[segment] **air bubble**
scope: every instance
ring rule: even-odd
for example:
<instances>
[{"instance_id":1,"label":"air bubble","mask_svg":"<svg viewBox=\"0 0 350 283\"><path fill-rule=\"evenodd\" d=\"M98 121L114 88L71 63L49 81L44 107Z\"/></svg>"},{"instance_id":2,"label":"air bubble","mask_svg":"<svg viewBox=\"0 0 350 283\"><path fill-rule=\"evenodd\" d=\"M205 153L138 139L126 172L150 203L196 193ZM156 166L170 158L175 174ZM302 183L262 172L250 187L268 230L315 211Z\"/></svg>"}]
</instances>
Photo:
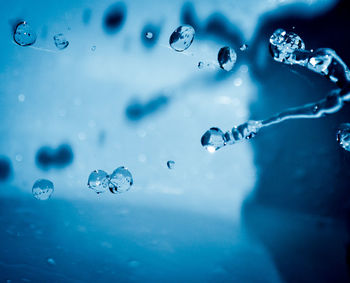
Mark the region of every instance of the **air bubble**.
<instances>
[{"instance_id":1,"label":"air bubble","mask_svg":"<svg viewBox=\"0 0 350 283\"><path fill-rule=\"evenodd\" d=\"M58 33L60 34L57 34L53 37L54 41L55 44L58 49L61 50L65 49L69 45L69 41L65 39L64 35L62 33Z\"/></svg>"},{"instance_id":2,"label":"air bubble","mask_svg":"<svg viewBox=\"0 0 350 283\"><path fill-rule=\"evenodd\" d=\"M282 62L288 64L292 64L296 63L293 54L295 50L305 50L305 45L302 39L298 35L293 32L287 32L282 29L278 29L270 36L270 49L274 58L274 60L278 62Z\"/></svg>"},{"instance_id":3,"label":"air bubble","mask_svg":"<svg viewBox=\"0 0 350 283\"><path fill-rule=\"evenodd\" d=\"M39 200L45 200L49 199L52 194L54 190L54 186L52 182L48 180L44 179L38 179L34 184L32 188L32 193L35 198Z\"/></svg>"},{"instance_id":4,"label":"air bubble","mask_svg":"<svg viewBox=\"0 0 350 283\"><path fill-rule=\"evenodd\" d=\"M15 42L16 43L21 46L28 46L32 45L36 42L37 36L33 29L31 27L28 23L24 21L25 22L20 22L16 27L14 33L13 38Z\"/></svg>"},{"instance_id":5,"label":"air bubble","mask_svg":"<svg viewBox=\"0 0 350 283\"><path fill-rule=\"evenodd\" d=\"M193 41L195 35L195 31L192 26L188 25L182 25L184 26L179 26L171 35L169 41L171 48L178 52L182 52L190 47Z\"/></svg>"},{"instance_id":6,"label":"air bubble","mask_svg":"<svg viewBox=\"0 0 350 283\"><path fill-rule=\"evenodd\" d=\"M96 46L92 46L91 49L91 51L95 51L96 50Z\"/></svg>"},{"instance_id":7,"label":"air bubble","mask_svg":"<svg viewBox=\"0 0 350 283\"><path fill-rule=\"evenodd\" d=\"M200 69L204 68L204 64L205 66L204 62L200 61L199 63L198 61L198 68Z\"/></svg>"},{"instance_id":8,"label":"air bubble","mask_svg":"<svg viewBox=\"0 0 350 283\"><path fill-rule=\"evenodd\" d=\"M101 170L94 170L89 176L88 180L88 184L87 184L90 189L94 190L97 194L105 192L109 187L109 183L110 183L108 174L105 171Z\"/></svg>"},{"instance_id":9,"label":"air bubble","mask_svg":"<svg viewBox=\"0 0 350 283\"><path fill-rule=\"evenodd\" d=\"M244 51L248 49L248 45L246 44L244 44L240 46L240 50L243 51Z\"/></svg>"},{"instance_id":10,"label":"air bubble","mask_svg":"<svg viewBox=\"0 0 350 283\"><path fill-rule=\"evenodd\" d=\"M174 169L175 165L175 161L170 160L168 161L167 162L167 167L170 169Z\"/></svg>"},{"instance_id":11,"label":"air bubble","mask_svg":"<svg viewBox=\"0 0 350 283\"><path fill-rule=\"evenodd\" d=\"M151 32L146 32L145 37L148 39L152 39L153 37L153 33Z\"/></svg>"},{"instance_id":12,"label":"air bubble","mask_svg":"<svg viewBox=\"0 0 350 283\"><path fill-rule=\"evenodd\" d=\"M133 184L133 179L132 175L128 169L123 166L121 166L114 170L112 174L110 176L110 181L109 188L112 193L123 193L129 190Z\"/></svg>"},{"instance_id":13,"label":"air bubble","mask_svg":"<svg viewBox=\"0 0 350 283\"><path fill-rule=\"evenodd\" d=\"M232 48L227 46L221 48L218 53L218 61L221 68L226 71L231 71L236 63L237 57L235 50Z\"/></svg>"},{"instance_id":14,"label":"air bubble","mask_svg":"<svg viewBox=\"0 0 350 283\"><path fill-rule=\"evenodd\" d=\"M348 151L350 151L350 123L344 123L339 126L336 137L337 139L337 141L342 148Z\"/></svg>"}]
</instances>

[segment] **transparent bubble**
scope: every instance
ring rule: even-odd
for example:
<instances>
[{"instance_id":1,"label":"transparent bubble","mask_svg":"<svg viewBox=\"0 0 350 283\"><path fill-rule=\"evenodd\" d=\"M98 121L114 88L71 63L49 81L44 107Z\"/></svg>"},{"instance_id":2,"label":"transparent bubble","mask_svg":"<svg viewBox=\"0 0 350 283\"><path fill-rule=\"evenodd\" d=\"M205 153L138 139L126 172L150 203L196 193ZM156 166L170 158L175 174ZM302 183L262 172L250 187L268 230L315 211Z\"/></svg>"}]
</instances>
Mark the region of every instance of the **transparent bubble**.
<instances>
[{"instance_id":1,"label":"transparent bubble","mask_svg":"<svg viewBox=\"0 0 350 283\"><path fill-rule=\"evenodd\" d=\"M350 123L344 123L339 126L336 137L337 139L337 141L342 148L348 151L350 151Z\"/></svg>"},{"instance_id":2,"label":"transparent bubble","mask_svg":"<svg viewBox=\"0 0 350 283\"><path fill-rule=\"evenodd\" d=\"M282 62L288 64L292 64L297 63L293 54L295 50L305 50L305 45L302 39L298 35L293 32L287 32L282 29L278 29L270 36L270 49L275 61Z\"/></svg>"},{"instance_id":3,"label":"transparent bubble","mask_svg":"<svg viewBox=\"0 0 350 283\"><path fill-rule=\"evenodd\" d=\"M198 68L200 69L204 68L205 65L204 62L200 61L199 63L198 61Z\"/></svg>"},{"instance_id":4,"label":"transparent bubble","mask_svg":"<svg viewBox=\"0 0 350 283\"><path fill-rule=\"evenodd\" d=\"M24 21L17 24L17 25L14 32L13 38L15 42L16 43L21 46L28 46L32 45L36 42L37 36L33 29L31 27L28 23Z\"/></svg>"},{"instance_id":5,"label":"transparent bubble","mask_svg":"<svg viewBox=\"0 0 350 283\"><path fill-rule=\"evenodd\" d=\"M169 41L170 47L176 51L181 52L189 48L193 41L195 35L195 31L192 26L188 25L182 25L184 26L179 26L171 35Z\"/></svg>"},{"instance_id":6,"label":"transparent bubble","mask_svg":"<svg viewBox=\"0 0 350 283\"><path fill-rule=\"evenodd\" d=\"M38 179L34 184L32 188L32 193L35 198L39 200L45 200L49 199L52 194L54 190L54 186L52 182L48 180L44 179Z\"/></svg>"},{"instance_id":7,"label":"transparent bubble","mask_svg":"<svg viewBox=\"0 0 350 283\"><path fill-rule=\"evenodd\" d=\"M112 193L121 193L125 192L129 190L133 184L133 179L132 175L128 169L123 166L121 166L114 170L112 174L110 176L110 183L109 188Z\"/></svg>"},{"instance_id":8,"label":"transparent bubble","mask_svg":"<svg viewBox=\"0 0 350 283\"><path fill-rule=\"evenodd\" d=\"M229 47L226 46L221 48L218 53L218 61L221 68L226 71L231 71L236 63L237 57L235 50L233 48Z\"/></svg>"},{"instance_id":9,"label":"transparent bubble","mask_svg":"<svg viewBox=\"0 0 350 283\"><path fill-rule=\"evenodd\" d=\"M246 44L244 44L240 46L240 50L243 51L244 51L248 49L248 45Z\"/></svg>"},{"instance_id":10,"label":"transparent bubble","mask_svg":"<svg viewBox=\"0 0 350 283\"><path fill-rule=\"evenodd\" d=\"M64 35L62 33L58 33L60 34L57 34L53 37L54 41L55 44L57 48L61 50L65 49L69 45L69 41L65 39Z\"/></svg>"},{"instance_id":11,"label":"transparent bubble","mask_svg":"<svg viewBox=\"0 0 350 283\"><path fill-rule=\"evenodd\" d=\"M202 146L206 148L208 151L212 153L224 146L226 145L224 133L218 128L214 128L216 127L212 128L211 128L202 136L201 141Z\"/></svg>"},{"instance_id":12,"label":"transparent bubble","mask_svg":"<svg viewBox=\"0 0 350 283\"><path fill-rule=\"evenodd\" d=\"M167 162L167 166L169 169L173 169L175 166L175 161L170 160L168 161Z\"/></svg>"},{"instance_id":13,"label":"transparent bubble","mask_svg":"<svg viewBox=\"0 0 350 283\"><path fill-rule=\"evenodd\" d=\"M101 170L94 170L89 176L88 180L88 184L87 184L90 189L94 190L97 194L105 192L109 187L109 177L107 173L105 171Z\"/></svg>"},{"instance_id":14,"label":"transparent bubble","mask_svg":"<svg viewBox=\"0 0 350 283\"><path fill-rule=\"evenodd\" d=\"M151 32L146 32L145 37L148 39L152 39L153 37L153 33Z\"/></svg>"}]
</instances>

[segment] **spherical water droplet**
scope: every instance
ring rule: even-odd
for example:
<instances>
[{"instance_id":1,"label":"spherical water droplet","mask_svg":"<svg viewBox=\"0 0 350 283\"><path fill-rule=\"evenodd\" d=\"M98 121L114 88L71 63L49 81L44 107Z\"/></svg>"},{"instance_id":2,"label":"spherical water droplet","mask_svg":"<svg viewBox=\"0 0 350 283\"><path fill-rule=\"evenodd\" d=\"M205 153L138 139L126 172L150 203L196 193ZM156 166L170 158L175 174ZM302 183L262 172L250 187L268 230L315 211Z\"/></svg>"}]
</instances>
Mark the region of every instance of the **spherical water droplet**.
<instances>
[{"instance_id":1,"label":"spherical water droplet","mask_svg":"<svg viewBox=\"0 0 350 283\"><path fill-rule=\"evenodd\" d=\"M62 33L59 34L57 34L53 37L54 41L55 44L58 49L62 50L66 48L69 44L68 39L67 41Z\"/></svg>"},{"instance_id":2,"label":"spherical water droplet","mask_svg":"<svg viewBox=\"0 0 350 283\"><path fill-rule=\"evenodd\" d=\"M236 62L237 58L237 56L235 50L230 47L226 47L228 46L221 48L218 53L218 61L220 66L223 70L230 71L232 70Z\"/></svg>"},{"instance_id":3,"label":"spherical water droplet","mask_svg":"<svg viewBox=\"0 0 350 283\"><path fill-rule=\"evenodd\" d=\"M101 170L94 170L89 176L88 180L88 184L87 184L90 189L94 190L97 194L105 192L109 187L109 177L107 173L105 171Z\"/></svg>"},{"instance_id":4,"label":"spherical water droplet","mask_svg":"<svg viewBox=\"0 0 350 283\"><path fill-rule=\"evenodd\" d=\"M295 50L305 50L305 45L302 39L298 35L293 32L287 32L282 29L278 29L271 35L270 40L270 49L275 61L282 62L288 64L292 64L296 63L293 54Z\"/></svg>"},{"instance_id":5,"label":"spherical water droplet","mask_svg":"<svg viewBox=\"0 0 350 283\"><path fill-rule=\"evenodd\" d=\"M29 46L34 44L36 40L37 36L28 23L24 21L17 24L17 25L14 32L13 38L15 42L16 43L21 46Z\"/></svg>"},{"instance_id":6,"label":"spherical water droplet","mask_svg":"<svg viewBox=\"0 0 350 283\"><path fill-rule=\"evenodd\" d=\"M211 128L202 136L201 141L202 146L206 148L208 151L212 153L224 146L226 145L224 133L218 128Z\"/></svg>"},{"instance_id":7,"label":"spherical water droplet","mask_svg":"<svg viewBox=\"0 0 350 283\"><path fill-rule=\"evenodd\" d=\"M38 179L34 184L32 188L32 193L35 198L39 200L45 200L49 199L52 194L54 190L54 186L52 182L48 180L44 179Z\"/></svg>"},{"instance_id":8,"label":"spherical water droplet","mask_svg":"<svg viewBox=\"0 0 350 283\"><path fill-rule=\"evenodd\" d=\"M171 35L169 41L170 47L176 51L181 52L189 48L193 41L195 35L195 31L192 26L188 25L182 25L184 26L179 26Z\"/></svg>"},{"instance_id":9,"label":"spherical water droplet","mask_svg":"<svg viewBox=\"0 0 350 283\"><path fill-rule=\"evenodd\" d=\"M173 169L175 165L175 162L171 160L167 161L167 166L169 169Z\"/></svg>"},{"instance_id":10,"label":"spherical water droplet","mask_svg":"<svg viewBox=\"0 0 350 283\"><path fill-rule=\"evenodd\" d=\"M110 184L109 188L112 193L121 193L125 192L129 190L133 184L133 179L132 175L128 169L123 166L121 166L114 170L112 174L110 176Z\"/></svg>"},{"instance_id":11,"label":"spherical water droplet","mask_svg":"<svg viewBox=\"0 0 350 283\"><path fill-rule=\"evenodd\" d=\"M145 37L148 39L152 39L153 37L153 33L151 32L146 32Z\"/></svg>"},{"instance_id":12,"label":"spherical water droplet","mask_svg":"<svg viewBox=\"0 0 350 283\"><path fill-rule=\"evenodd\" d=\"M246 44L244 44L240 46L240 50L243 51L244 51L248 49L248 45Z\"/></svg>"},{"instance_id":13,"label":"spherical water droplet","mask_svg":"<svg viewBox=\"0 0 350 283\"><path fill-rule=\"evenodd\" d=\"M350 123L344 123L340 125L337 132L337 141L342 148L348 151L350 151Z\"/></svg>"}]
</instances>

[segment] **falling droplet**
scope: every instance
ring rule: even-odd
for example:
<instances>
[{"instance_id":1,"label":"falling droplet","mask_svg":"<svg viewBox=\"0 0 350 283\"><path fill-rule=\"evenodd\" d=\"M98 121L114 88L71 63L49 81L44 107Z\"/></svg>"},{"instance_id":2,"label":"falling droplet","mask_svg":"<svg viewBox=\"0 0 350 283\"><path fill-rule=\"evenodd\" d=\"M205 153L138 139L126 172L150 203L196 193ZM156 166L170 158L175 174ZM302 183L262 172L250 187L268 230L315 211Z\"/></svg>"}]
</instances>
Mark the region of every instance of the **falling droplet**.
<instances>
[{"instance_id":1,"label":"falling droplet","mask_svg":"<svg viewBox=\"0 0 350 283\"><path fill-rule=\"evenodd\" d=\"M240 50L243 51L244 51L248 49L248 45L246 44L244 44L240 46Z\"/></svg>"},{"instance_id":2,"label":"falling droplet","mask_svg":"<svg viewBox=\"0 0 350 283\"><path fill-rule=\"evenodd\" d=\"M37 36L33 29L31 27L27 22L23 21L23 22L18 23L15 29L14 33L13 38L15 42L16 43L21 46L28 46L32 45L36 42Z\"/></svg>"},{"instance_id":3,"label":"falling droplet","mask_svg":"<svg viewBox=\"0 0 350 283\"><path fill-rule=\"evenodd\" d=\"M297 63L293 54L295 50L305 50L305 45L302 39L298 35L293 32L287 32L282 29L278 29L271 35L270 40L270 49L273 56L274 60L278 62L282 62L288 64L293 64Z\"/></svg>"},{"instance_id":4,"label":"falling droplet","mask_svg":"<svg viewBox=\"0 0 350 283\"><path fill-rule=\"evenodd\" d=\"M175 163L174 161L170 160L168 161L167 162L167 167L170 169L174 169Z\"/></svg>"},{"instance_id":5,"label":"falling droplet","mask_svg":"<svg viewBox=\"0 0 350 283\"><path fill-rule=\"evenodd\" d=\"M62 33L58 33L60 34L57 34L53 37L54 41L55 44L58 49L61 50L65 49L69 45L69 41L65 39L64 35Z\"/></svg>"},{"instance_id":6,"label":"falling droplet","mask_svg":"<svg viewBox=\"0 0 350 283\"><path fill-rule=\"evenodd\" d=\"M195 31L192 26L188 25L182 25L184 26L179 26L171 35L169 41L171 48L178 52L182 52L190 47L193 41L195 35Z\"/></svg>"},{"instance_id":7,"label":"falling droplet","mask_svg":"<svg viewBox=\"0 0 350 283\"><path fill-rule=\"evenodd\" d=\"M133 179L132 175L128 169L123 166L121 166L114 170L112 174L110 176L110 181L109 188L112 193L123 193L129 190L133 184Z\"/></svg>"},{"instance_id":8,"label":"falling droplet","mask_svg":"<svg viewBox=\"0 0 350 283\"><path fill-rule=\"evenodd\" d=\"M215 152L217 150L226 145L224 134L219 128L212 127L214 128L211 128L202 136L201 141L202 146L204 147L211 153Z\"/></svg>"},{"instance_id":9,"label":"falling droplet","mask_svg":"<svg viewBox=\"0 0 350 283\"><path fill-rule=\"evenodd\" d=\"M38 179L34 184L32 188L32 193L35 198L39 200L45 200L49 199L52 194L54 190L54 186L52 182L48 180L44 179Z\"/></svg>"},{"instance_id":10,"label":"falling droplet","mask_svg":"<svg viewBox=\"0 0 350 283\"><path fill-rule=\"evenodd\" d=\"M153 33L151 32L146 32L145 37L148 39L152 39L153 37Z\"/></svg>"},{"instance_id":11,"label":"falling droplet","mask_svg":"<svg viewBox=\"0 0 350 283\"><path fill-rule=\"evenodd\" d=\"M337 141L342 148L348 151L350 151L350 123L344 123L339 126L336 137L337 137Z\"/></svg>"},{"instance_id":12,"label":"falling droplet","mask_svg":"<svg viewBox=\"0 0 350 283\"><path fill-rule=\"evenodd\" d=\"M97 194L105 192L109 187L109 177L107 173L105 171L101 170L94 170L89 176L88 180L88 184L87 184L90 189L94 190Z\"/></svg>"},{"instance_id":13,"label":"falling droplet","mask_svg":"<svg viewBox=\"0 0 350 283\"><path fill-rule=\"evenodd\" d=\"M231 71L236 63L237 57L235 50L230 47L226 47L228 46L221 48L218 53L218 61L221 68L226 71Z\"/></svg>"}]
</instances>

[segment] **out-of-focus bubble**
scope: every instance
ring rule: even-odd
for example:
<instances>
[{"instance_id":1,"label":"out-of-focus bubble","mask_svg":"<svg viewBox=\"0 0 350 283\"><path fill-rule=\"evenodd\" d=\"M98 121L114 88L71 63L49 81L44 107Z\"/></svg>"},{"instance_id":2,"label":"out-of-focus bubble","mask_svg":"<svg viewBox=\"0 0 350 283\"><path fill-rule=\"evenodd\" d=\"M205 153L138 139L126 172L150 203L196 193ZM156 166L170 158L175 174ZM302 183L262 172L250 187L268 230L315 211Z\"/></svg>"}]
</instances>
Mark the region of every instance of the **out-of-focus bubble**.
<instances>
[{"instance_id":1,"label":"out-of-focus bubble","mask_svg":"<svg viewBox=\"0 0 350 283\"><path fill-rule=\"evenodd\" d=\"M204 68L204 64L205 66L204 62L200 61L199 63L198 61L198 68L200 69Z\"/></svg>"},{"instance_id":2,"label":"out-of-focus bubble","mask_svg":"<svg viewBox=\"0 0 350 283\"><path fill-rule=\"evenodd\" d=\"M85 9L83 13L82 18L84 24L87 25L90 23L91 17L92 12L91 9L87 9L89 8Z\"/></svg>"},{"instance_id":3,"label":"out-of-focus bubble","mask_svg":"<svg viewBox=\"0 0 350 283\"><path fill-rule=\"evenodd\" d=\"M350 151L350 123L344 123L339 126L336 137L337 139L337 141L342 148L348 151Z\"/></svg>"},{"instance_id":4,"label":"out-of-focus bubble","mask_svg":"<svg viewBox=\"0 0 350 283\"><path fill-rule=\"evenodd\" d=\"M91 51L95 51L96 50L96 46L92 46L91 49Z\"/></svg>"},{"instance_id":5,"label":"out-of-focus bubble","mask_svg":"<svg viewBox=\"0 0 350 283\"><path fill-rule=\"evenodd\" d=\"M195 35L195 31L192 26L188 25L182 25L184 26L179 26L171 35L169 41L171 48L178 52L182 52L190 47L193 41Z\"/></svg>"},{"instance_id":6,"label":"out-of-focus bubble","mask_svg":"<svg viewBox=\"0 0 350 283\"><path fill-rule=\"evenodd\" d=\"M74 156L72 148L69 144L61 144L60 146L55 149L48 146L41 147L38 151L36 155L36 162L38 166L42 169L46 170L52 167L61 168L65 167L71 164L73 161Z\"/></svg>"},{"instance_id":7,"label":"out-of-focus bubble","mask_svg":"<svg viewBox=\"0 0 350 283\"><path fill-rule=\"evenodd\" d=\"M88 182L88 187L93 190L98 194L105 192L109 187L110 183L108 174L105 171L101 170L95 170L89 175Z\"/></svg>"},{"instance_id":8,"label":"out-of-focus bubble","mask_svg":"<svg viewBox=\"0 0 350 283\"><path fill-rule=\"evenodd\" d=\"M2 156L1 158L0 156L0 181L5 181L10 177L11 173L11 165L10 160L6 157Z\"/></svg>"},{"instance_id":9,"label":"out-of-focus bubble","mask_svg":"<svg viewBox=\"0 0 350 283\"><path fill-rule=\"evenodd\" d=\"M167 162L167 166L169 169L173 169L175 166L175 161L170 160L168 161Z\"/></svg>"},{"instance_id":10,"label":"out-of-focus bubble","mask_svg":"<svg viewBox=\"0 0 350 283\"><path fill-rule=\"evenodd\" d=\"M35 198L39 200L45 200L49 199L52 194L54 190L54 186L52 182L46 179L38 179L34 184L32 188L32 193Z\"/></svg>"},{"instance_id":11,"label":"out-of-focus bubble","mask_svg":"<svg viewBox=\"0 0 350 283\"><path fill-rule=\"evenodd\" d=\"M125 21L126 15L126 5L122 2L117 2L109 7L105 13L103 20L103 26L106 33L110 34L114 34L120 30L123 25Z\"/></svg>"},{"instance_id":12,"label":"out-of-focus bubble","mask_svg":"<svg viewBox=\"0 0 350 283\"><path fill-rule=\"evenodd\" d=\"M151 32L147 32L146 31L145 36L147 39L152 39L153 37L153 33Z\"/></svg>"},{"instance_id":13,"label":"out-of-focus bubble","mask_svg":"<svg viewBox=\"0 0 350 283\"><path fill-rule=\"evenodd\" d=\"M52 258L48 258L47 261L48 264L52 266L56 265L56 263L54 259Z\"/></svg>"},{"instance_id":14,"label":"out-of-focus bubble","mask_svg":"<svg viewBox=\"0 0 350 283\"><path fill-rule=\"evenodd\" d=\"M112 174L110 176L110 191L113 193L121 193L125 192L129 190L133 184L133 179L132 175L128 169L123 166L121 166L114 170Z\"/></svg>"},{"instance_id":15,"label":"out-of-focus bubble","mask_svg":"<svg viewBox=\"0 0 350 283\"><path fill-rule=\"evenodd\" d=\"M227 46L221 48L218 53L218 62L221 68L226 71L231 71L236 63L237 57L235 50L232 48Z\"/></svg>"},{"instance_id":16,"label":"out-of-focus bubble","mask_svg":"<svg viewBox=\"0 0 350 283\"><path fill-rule=\"evenodd\" d=\"M27 22L23 21L23 22L18 23L15 29L14 33L13 38L15 42L16 43L21 46L28 46L32 45L36 42L37 36L35 32Z\"/></svg>"},{"instance_id":17,"label":"out-of-focus bubble","mask_svg":"<svg viewBox=\"0 0 350 283\"><path fill-rule=\"evenodd\" d=\"M240 50L243 51L247 50L248 49L248 45L247 44L243 44L240 46Z\"/></svg>"},{"instance_id":18,"label":"out-of-focus bubble","mask_svg":"<svg viewBox=\"0 0 350 283\"><path fill-rule=\"evenodd\" d=\"M59 50L62 50L68 47L69 43L68 39L67 41L66 39L62 33L58 33L60 34L57 34L53 37L55 45Z\"/></svg>"}]
</instances>

